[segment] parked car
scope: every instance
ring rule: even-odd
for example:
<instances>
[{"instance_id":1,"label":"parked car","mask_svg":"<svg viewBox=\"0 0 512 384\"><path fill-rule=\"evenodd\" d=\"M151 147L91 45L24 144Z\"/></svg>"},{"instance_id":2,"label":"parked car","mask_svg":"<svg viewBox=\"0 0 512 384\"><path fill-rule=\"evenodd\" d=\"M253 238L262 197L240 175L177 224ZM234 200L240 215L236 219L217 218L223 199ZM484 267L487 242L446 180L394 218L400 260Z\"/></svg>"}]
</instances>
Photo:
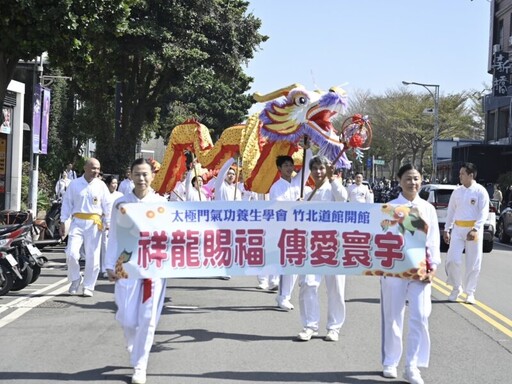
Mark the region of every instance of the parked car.
<instances>
[{"instance_id":1,"label":"parked car","mask_svg":"<svg viewBox=\"0 0 512 384\"><path fill-rule=\"evenodd\" d=\"M512 236L512 202L509 202L508 204L502 211L497 222L496 235L501 243L505 243L506 244L510 243Z\"/></svg>"},{"instance_id":2,"label":"parked car","mask_svg":"<svg viewBox=\"0 0 512 384\"><path fill-rule=\"evenodd\" d=\"M439 223L439 227L441 238L441 250L446 251L449 245L445 243L443 239L443 232L446 220L447 210L450 197L453 191L458 187L457 185L441 184L426 184L419 190L419 196L423 199L431 203L436 209ZM484 225L484 229L483 252L487 253L492 251L494 242L494 238L496 227L496 208L490 204L489 207L489 214Z\"/></svg>"}]
</instances>

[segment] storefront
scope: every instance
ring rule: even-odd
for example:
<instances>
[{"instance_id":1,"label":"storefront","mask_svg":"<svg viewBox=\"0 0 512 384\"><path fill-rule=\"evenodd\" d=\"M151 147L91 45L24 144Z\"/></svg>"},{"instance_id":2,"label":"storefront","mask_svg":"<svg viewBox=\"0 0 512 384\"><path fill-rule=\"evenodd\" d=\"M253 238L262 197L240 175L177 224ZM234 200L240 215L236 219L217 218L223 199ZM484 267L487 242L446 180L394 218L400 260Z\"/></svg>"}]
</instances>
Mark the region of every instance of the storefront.
<instances>
[{"instance_id":1,"label":"storefront","mask_svg":"<svg viewBox=\"0 0 512 384\"><path fill-rule=\"evenodd\" d=\"M24 104L25 84L15 81L11 81L2 107L2 112L0 130L0 210L20 210L21 200L22 157L23 139L23 122Z\"/></svg>"}]
</instances>

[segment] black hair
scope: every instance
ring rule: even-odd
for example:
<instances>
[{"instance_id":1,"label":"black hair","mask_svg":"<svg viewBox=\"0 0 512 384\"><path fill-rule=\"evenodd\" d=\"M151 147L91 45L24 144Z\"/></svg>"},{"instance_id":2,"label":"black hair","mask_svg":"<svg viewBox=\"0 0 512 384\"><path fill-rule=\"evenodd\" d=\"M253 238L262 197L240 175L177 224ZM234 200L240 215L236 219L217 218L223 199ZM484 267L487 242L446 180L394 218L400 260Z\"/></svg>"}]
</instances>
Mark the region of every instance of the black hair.
<instances>
[{"instance_id":1,"label":"black hair","mask_svg":"<svg viewBox=\"0 0 512 384\"><path fill-rule=\"evenodd\" d=\"M410 164L405 164L398 170L397 177L400 180L403 175L403 174L411 170L416 170L421 176L421 171L417 169L414 165Z\"/></svg>"},{"instance_id":2,"label":"black hair","mask_svg":"<svg viewBox=\"0 0 512 384\"><path fill-rule=\"evenodd\" d=\"M133 171L133 168L138 165L142 165L145 164L149 165L152 171L153 172L154 172L153 168L151 164L147 159L143 158L139 158L132 162L130 169L130 172Z\"/></svg>"},{"instance_id":3,"label":"black hair","mask_svg":"<svg viewBox=\"0 0 512 384\"><path fill-rule=\"evenodd\" d=\"M113 180L118 180L116 179L118 178L113 175L109 175L104 179L104 183L105 182L107 186L111 186L109 185L111 184Z\"/></svg>"},{"instance_id":4,"label":"black hair","mask_svg":"<svg viewBox=\"0 0 512 384\"><path fill-rule=\"evenodd\" d=\"M467 162L463 164L461 168L465 168L468 175L473 174L473 178L476 178L477 174L477 168L475 164L470 162Z\"/></svg>"},{"instance_id":5,"label":"black hair","mask_svg":"<svg viewBox=\"0 0 512 384\"><path fill-rule=\"evenodd\" d=\"M201 178L199 179L203 180L203 182L204 184L204 179L201 177L203 176L194 176L191 180L191 185L192 183L193 187L196 182L197 178Z\"/></svg>"},{"instance_id":6,"label":"black hair","mask_svg":"<svg viewBox=\"0 0 512 384\"><path fill-rule=\"evenodd\" d=\"M281 155L276 157L276 165L279 169L284 163L288 162L292 162L290 163L294 164L294 161L292 157L287 155Z\"/></svg>"}]
</instances>

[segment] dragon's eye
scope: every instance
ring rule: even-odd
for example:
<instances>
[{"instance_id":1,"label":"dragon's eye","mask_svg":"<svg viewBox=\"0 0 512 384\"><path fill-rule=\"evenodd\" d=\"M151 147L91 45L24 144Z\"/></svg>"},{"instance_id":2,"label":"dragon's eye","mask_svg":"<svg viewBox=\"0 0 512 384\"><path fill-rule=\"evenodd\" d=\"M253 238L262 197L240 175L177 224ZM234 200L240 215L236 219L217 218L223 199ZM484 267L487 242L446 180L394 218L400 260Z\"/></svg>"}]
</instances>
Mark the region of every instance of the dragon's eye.
<instances>
[{"instance_id":1,"label":"dragon's eye","mask_svg":"<svg viewBox=\"0 0 512 384\"><path fill-rule=\"evenodd\" d=\"M306 104L306 98L303 96L297 96L295 99L295 104L298 106Z\"/></svg>"}]
</instances>

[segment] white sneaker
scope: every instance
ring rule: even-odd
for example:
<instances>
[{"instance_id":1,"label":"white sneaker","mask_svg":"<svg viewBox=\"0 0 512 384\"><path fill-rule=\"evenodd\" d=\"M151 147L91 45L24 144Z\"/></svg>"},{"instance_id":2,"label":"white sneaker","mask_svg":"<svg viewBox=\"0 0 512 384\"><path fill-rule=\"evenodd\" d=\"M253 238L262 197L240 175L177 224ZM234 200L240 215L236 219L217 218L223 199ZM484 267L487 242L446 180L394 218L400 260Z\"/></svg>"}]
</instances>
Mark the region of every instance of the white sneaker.
<instances>
[{"instance_id":1,"label":"white sneaker","mask_svg":"<svg viewBox=\"0 0 512 384\"><path fill-rule=\"evenodd\" d=\"M278 307L282 309L287 311L295 309L294 308L294 307L288 299L283 299L279 297L276 298L276 299Z\"/></svg>"},{"instance_id":2,"label":"white sneaker","mask_svg":"<svg viewBox=\"0 0 512 384\"><path fill-rule=\"evenodd\" d=\"M83 296L86 297L93 297L93 291L86 288L84 288L83 291Z\"/></svg>"},{"instance_id":3,"label":"white sneaker","mask_svg":"<svg viewBox=\"0 0 512 384\"><path fill-rule=\"evenodd\" d=\"M476 300L473 294L468 294L466 299L465 302L465 303L470 304L474 304L472 305L476 304Z\"/></svg>"},{"instance_id":4,"label":"white sneaker","mask_svg":"<svg viewBox=\"0 0 512 384\"><path fill-rule=\"evenodd\" d=\"M83 277L84 276L80 275L80 278L76 280L72 281L72 282L68 291L69 293L69 294L73 295L77 294L79 288L83 281Z\"/></svg>"},{"instance_id":5,"label":"white sneaker","mask_svg":"<svg viewBox=\"0 0 512 384\"><path fill-rule=\"evenodd\" d=\"M269 283L268 288L269 291L278 291L279 287L279 284Z\"/></svg>"},{"instance_id":6,"label":"white sneaker","mask_svg":"<svg viewBox=\"0 0 512 384\"><path fill-rule=\"evenodd\" d=\"M404 378L406 382L413 384L424 384L424 380L422 379L421 374L418 368L406 368L404 375Z\"/></svg>"},{"instance_id":7,"label":"white sneaker","mask_svg":"<svg viewBox=\"0 0 512 384\"><path fill-rule=\"evenodd\" d=\"M310 328L305 328L297 335L297 339L301 341L308 341L314 336L318 335L318 332Z\"/></svg>"},{"instance_id":8,"label":"white sneaker","mask_svg":"<svg viewBox=\"0 0 512 384\"><path fill-rule=\"evenodd\" d=\"M454 288L451 292L448 298L448 300L453 302L457 301L457 299L461 292L461 289L459 288Z\"/></svg>"},{"instance_id":9,"label":"white sneaker","mask_svg":"<svg viewBox=\"0 0 512 384\"><path fill-rule=\"evenodd\" d=\"M229 280L231 279L231 275L224 275L226 276L221 276L220 279L223 280Z\"/></svg>"},{"instance_id":10,"label":"white sneaker","mask_svg":"<svg viewBox=\"0 0 512 384\"><path fill-rule=\"evenodd\" d=\"M258 289L263 290L267 290L269 287L267 283L265 282L260 283L257 287Z\"/></svg>"},{"instance_id":11,"label":"white sneaker","mask_svg":"<svg viewBox=\"0 0 512 384\"><path fill-rule=\"evenodd\" d=\"M398 377L397 368L394 366L384 366L383 369L383 376L387 378L396 378Z\"/></svg>"},{"instance_id":12,"label":"white sneaker","mask_svg":"<svg viewBox=\"0 0 512 384\"><path fill-rule=\"evenodd\" d=\"M339 332L336 330L332 329L328 331L328 332L324 339L325 341L329 341L336 342L339 340Z\"/></svg>"},{"instance_id":13,"label":"white sneaker","mask_svg":"<svg viewBox=\"0 0 512 384\"><path fill-rule=\"evenodd\" d=\"M146 382L146 371L141 369L135 369L131 381L132 384L145 384Z\"/></svg>"}]
</instances>

